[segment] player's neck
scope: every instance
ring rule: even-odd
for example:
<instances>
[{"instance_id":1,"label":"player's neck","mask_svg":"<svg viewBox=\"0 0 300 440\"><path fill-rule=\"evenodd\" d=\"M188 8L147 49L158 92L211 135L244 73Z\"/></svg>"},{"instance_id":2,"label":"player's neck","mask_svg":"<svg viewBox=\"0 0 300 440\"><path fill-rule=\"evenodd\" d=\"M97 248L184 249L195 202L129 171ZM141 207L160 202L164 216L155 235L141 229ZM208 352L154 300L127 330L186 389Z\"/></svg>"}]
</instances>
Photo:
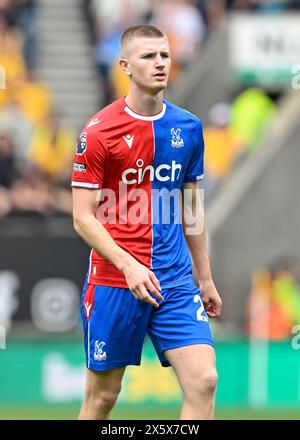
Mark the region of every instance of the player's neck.
<instances>
[{"instance_id":1,"label":"player's neck","mask_svg":"<svg viewBox=\"0 0 300 440\"><path fill-rule=\"evenodd\" d=\"M162 110L163 102L163 91L162 91L155 95L151 95L144 92L136 90L134 91L131 89L125 99L126 103L130 109L139 114L149 116L157 114Z\"/></svg>"}]
</instances>

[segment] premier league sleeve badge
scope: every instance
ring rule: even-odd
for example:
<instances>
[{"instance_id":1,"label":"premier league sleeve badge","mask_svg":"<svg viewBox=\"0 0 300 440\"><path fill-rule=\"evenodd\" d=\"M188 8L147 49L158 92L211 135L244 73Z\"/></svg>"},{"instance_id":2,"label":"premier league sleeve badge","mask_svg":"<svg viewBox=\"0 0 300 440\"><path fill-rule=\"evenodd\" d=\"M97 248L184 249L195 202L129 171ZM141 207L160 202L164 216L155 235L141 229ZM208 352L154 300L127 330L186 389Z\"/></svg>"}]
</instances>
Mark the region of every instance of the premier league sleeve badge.
<instances>
[{"instance_id":1,"label":"premier league sleeve badge","mask_svg":"<svg viewBox=\"0 0 300 440\"><path fill-rule=\"evenodd\" d=\"M77 155L83 155L87 148L87 133L82 133L79 138L77 145L76 151Z\"/></svg>"}]
</instances>

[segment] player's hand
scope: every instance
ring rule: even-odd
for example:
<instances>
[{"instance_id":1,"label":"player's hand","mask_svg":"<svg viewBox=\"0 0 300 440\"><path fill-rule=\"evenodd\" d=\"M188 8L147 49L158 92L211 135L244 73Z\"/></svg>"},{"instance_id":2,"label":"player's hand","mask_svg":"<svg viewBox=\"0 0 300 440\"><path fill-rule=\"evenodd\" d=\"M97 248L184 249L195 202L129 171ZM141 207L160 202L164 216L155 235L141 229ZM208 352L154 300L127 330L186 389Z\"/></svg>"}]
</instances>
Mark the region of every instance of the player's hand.
<instances>
[{"instance_id":1,"label":"player's hand","mask_svg":"<svg viewBox=\"0 0 300 440\"><path fill-rule=\"evenodd\" d=\"M136 261L134 261L127 265L123 272L127 283L130 290L136 299L149 303L158 309L159 305L157 302L148 292L149 291L155 295L158 299L162 300L164 299L160 292L161 290L160 284L154 273L144 266Z\"/></svg>"},{"instance_id":2,"label":"player's hand","mask_svg":"<svg viewBox=\"0 0 300 440\"><path fill-rule=\"evenodd\" d=\"M221 313L222 307L222 301L214 284L212 280L211 282L207 283L200 283L199 288L200 286L201 297L206 313L207 313L208 317L212 318L219 317Z\"/></svg>"}]
</instances>

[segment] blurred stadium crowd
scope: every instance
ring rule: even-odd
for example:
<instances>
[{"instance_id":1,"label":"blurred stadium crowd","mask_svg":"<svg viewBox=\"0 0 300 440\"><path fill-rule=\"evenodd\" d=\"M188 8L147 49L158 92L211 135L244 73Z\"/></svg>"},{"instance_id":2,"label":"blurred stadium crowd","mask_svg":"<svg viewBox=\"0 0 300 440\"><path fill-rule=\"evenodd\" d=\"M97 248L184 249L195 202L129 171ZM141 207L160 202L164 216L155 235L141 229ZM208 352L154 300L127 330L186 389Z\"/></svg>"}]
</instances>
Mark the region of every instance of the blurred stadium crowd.
<instances>
[{"instance_id":1,"label":"blurred stadium crowd","mask_svg":"<svg viewBox=\"0 0 300 440\"><path fill-rule=\"evenodd\" d=\"M0 64L5 70L6 88L0 92L0 216L15 215L30 216L69 215L71 211L71 197L69 187L69 180L74 147L76 140L77 128L67 126L62 115L57 112L53 95L47 84L43 84L36 75L38 60L38 2L31 0L0 0ZM129 82L117 66L120 36L125 28L136 23L154 23L162 27L168 34L172 51L173 65L170 80L170 90L176 86L176 79L195 57L201 56L201 49L210 33L220 25L228 9L244 9L267 10L297 6L300 2L271 2L240 0L226 2L222 0L168 0L161 2L154 0L118 0L107 2L96 0L83 0L83 9L90 23L91 43L94 48L95 66L99 79L99 94L105 104L126 94ZM210 197L239 157L252 148L254 139L258 140L275 109L275 105L261 89L245 90L232 104L220 103L212 108L209 117L211 124L205 131L207 180L206 185L206 196ZM248 106L247 119L243 110ZM252 110L249 118L249 103Z\"/></svg>"},{"instance_id":2,"label":"blurred stadium crowd","mask_svg":"<svg viewBox=\"0 0 300 440\"><path fill-rule=\"evenodd\" d=\"M71 207L70 191L68 189L72 154L76 138L73 130L65 126L62 119L55 111L53 96L47 85L40 82L36 75L36 69L38 54L38 34L37 30L38 10L36 2L32 0L23 1L11 0L0 0L0 64L5 73L5 89L0 91L0 216L9 215L41 215L70 213Z\"/></svg>"}]
</instances>

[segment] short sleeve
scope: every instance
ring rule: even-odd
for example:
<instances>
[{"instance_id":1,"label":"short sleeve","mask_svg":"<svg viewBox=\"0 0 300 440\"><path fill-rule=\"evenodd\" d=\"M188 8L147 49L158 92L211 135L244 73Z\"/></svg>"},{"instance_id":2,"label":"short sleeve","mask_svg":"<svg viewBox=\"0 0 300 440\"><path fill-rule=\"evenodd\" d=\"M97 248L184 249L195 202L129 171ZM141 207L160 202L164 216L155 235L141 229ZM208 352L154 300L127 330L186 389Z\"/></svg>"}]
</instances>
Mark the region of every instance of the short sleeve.
<instances>
[{"instance_id":1,"label":"short sleeve","mask_svg":"<svg viewBox=\"0 0 300 440\"><path fill-rule=\"evenodd\" d=\"M185 177L185 182L192 182L202 180L204 176L204 163L203 165L204 157L204 142L202 124L200 120L197 120L194 127L193 146L192 154L187 170Z\"/></svg>"},{"instance_id":2,"label":"short sleeve","mask_svg":"<svg viewBox=\"0 0 300 440\"><path fill-rule=\"evenodd\" d=\"M72 180L72 187L80 187L94 189L101 189L103 185L103 179L105 164L107 157L107 147L106 143L98 129L95 126L87 130L84 128L78 139L73 165Z\"/></svg>"}]
</instances>

